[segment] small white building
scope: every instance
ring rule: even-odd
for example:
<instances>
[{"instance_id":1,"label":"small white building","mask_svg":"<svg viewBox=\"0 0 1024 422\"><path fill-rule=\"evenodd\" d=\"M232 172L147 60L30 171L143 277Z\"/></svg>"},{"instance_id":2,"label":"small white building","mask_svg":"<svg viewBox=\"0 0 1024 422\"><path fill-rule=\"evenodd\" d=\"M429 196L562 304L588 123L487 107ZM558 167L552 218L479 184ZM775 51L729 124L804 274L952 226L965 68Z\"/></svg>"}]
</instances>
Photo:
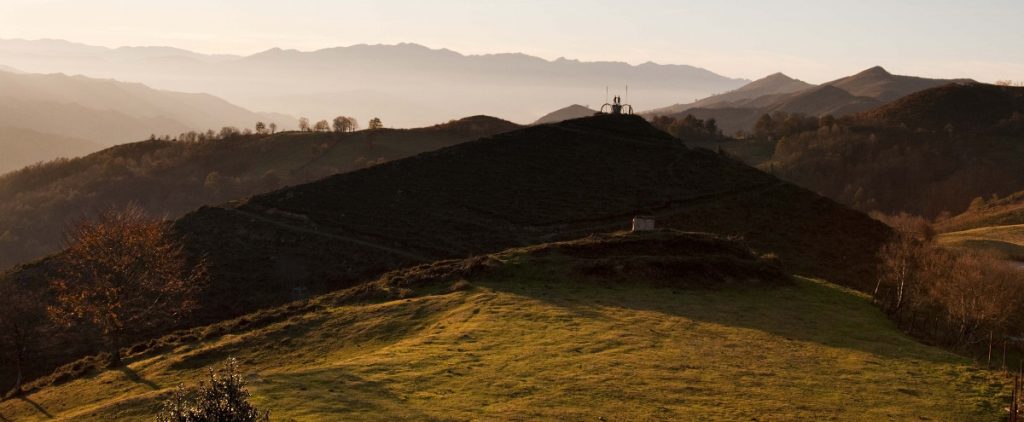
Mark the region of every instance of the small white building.
<instances>
[{"instance_id":1,"label":"small white building","mask_svg":"<svg viewBox=\"0 0 1024 422\"><path fill-rule=\"evenodd\" d=\"M632 232L649 232L655 230L655 221L653 217L638 216L633 218L632 223Z\"/></svg>"}]
</instances>

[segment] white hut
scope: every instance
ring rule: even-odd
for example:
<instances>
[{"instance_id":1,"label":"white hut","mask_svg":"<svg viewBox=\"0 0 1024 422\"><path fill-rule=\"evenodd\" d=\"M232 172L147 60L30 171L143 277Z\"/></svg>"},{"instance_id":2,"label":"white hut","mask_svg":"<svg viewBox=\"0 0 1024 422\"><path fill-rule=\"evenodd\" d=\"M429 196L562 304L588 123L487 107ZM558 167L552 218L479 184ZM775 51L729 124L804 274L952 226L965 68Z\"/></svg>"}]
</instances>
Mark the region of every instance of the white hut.
<instances>
[{"instance_id":1,"label":"white hut","mask_svg":"<svg viewBox=\"0 0 1024 422\"><path fill-rule=\"evenodd\" d=\"M633 218L632 223L632 232L649 232L655 230L655 221L653 217L638 216Z\"/></svg>"}]
</instances>

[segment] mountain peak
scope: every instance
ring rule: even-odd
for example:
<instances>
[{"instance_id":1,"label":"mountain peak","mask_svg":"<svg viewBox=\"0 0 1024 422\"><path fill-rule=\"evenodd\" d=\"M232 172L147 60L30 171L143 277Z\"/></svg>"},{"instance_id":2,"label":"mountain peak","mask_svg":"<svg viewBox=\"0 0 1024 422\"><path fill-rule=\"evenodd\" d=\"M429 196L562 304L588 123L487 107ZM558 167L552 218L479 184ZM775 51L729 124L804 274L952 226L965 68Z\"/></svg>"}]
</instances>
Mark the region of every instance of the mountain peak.
<instances>
[{"instance_id":1,"label":"mountain peak","mask_svg":"<svg viewBox=\"0 0 1024 422\"><path fill-rule=\"evenodd\" d=\"M774 80L791 81L796 80L781 72L776 72L761 79L764 80Z\"/></svg>"},{"instance_id":2,"label":"mountain peak","mask_svg":"<svg viewBox=\"0 0 1024 422\"><path fill-rule=\"evenodd\" d=\"M891 76L893 75L881 66L874 66L859 73L854 76Z\"/></svg>"}]
</instances>

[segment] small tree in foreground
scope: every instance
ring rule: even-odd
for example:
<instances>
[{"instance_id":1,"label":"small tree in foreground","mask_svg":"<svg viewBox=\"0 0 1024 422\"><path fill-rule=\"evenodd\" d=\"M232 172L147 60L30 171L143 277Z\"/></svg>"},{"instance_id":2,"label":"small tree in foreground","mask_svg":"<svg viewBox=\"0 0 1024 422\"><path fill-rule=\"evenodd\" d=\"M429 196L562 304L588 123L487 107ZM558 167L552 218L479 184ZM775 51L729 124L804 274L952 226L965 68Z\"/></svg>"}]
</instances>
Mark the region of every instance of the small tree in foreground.
<instances>
[{"instance_id":1,"label":"small tree in foreground","mask_svg":"<svg viewBox=\"0 0 1024 422\"><path fill-rule=\"evenodd\" d=\"M57 278L50 284L56 296L55 305L48 308L51 318L67 327L82 322L96 326L104 337L110 357L109 365L115 367L121 364L120 348L126 337L174 320L195 308L195 295L206 274L202 265L190 265L181 245L174 239L164 221L147 217L139 207L130 206L123 209L109 209L101 212L97 219L76 224L66 234L66 250L58 257Z\"/></svg>"},{"instance_id":2,"label":"small tree in foreground","mask_svg":"<svg viewBox=\"0 0 1024 422\"><path fill-rule=\"evenodd\" d=\"M269 411L261 412L249 402L251 396L245 387L244 379L238 372L237 362L232 357L224 367L217 370L210 369L208 379L200 382L198 388L188 389L180 384L173 396L164 402L161 412L156 417L156 422L204 422L208 421L225 422L258 422L269 421Z\"/></svg>"},{"instance_id":3,"label":"small tree in foreground","mask_svg":"<svg viewBox=\"0 0 1024 422\"><path fill-rule=\"evenodd\" d=\"M0 361L13 367L15 374L15 378L12 392L15 396L21 394L24 368L32 350L37 344L40 334L41 323L45 320L45 308L41 305L42 301L41 295L36 292L26 288L20 288L12 281L0 282Z\"/></svg>"}]
</instances>

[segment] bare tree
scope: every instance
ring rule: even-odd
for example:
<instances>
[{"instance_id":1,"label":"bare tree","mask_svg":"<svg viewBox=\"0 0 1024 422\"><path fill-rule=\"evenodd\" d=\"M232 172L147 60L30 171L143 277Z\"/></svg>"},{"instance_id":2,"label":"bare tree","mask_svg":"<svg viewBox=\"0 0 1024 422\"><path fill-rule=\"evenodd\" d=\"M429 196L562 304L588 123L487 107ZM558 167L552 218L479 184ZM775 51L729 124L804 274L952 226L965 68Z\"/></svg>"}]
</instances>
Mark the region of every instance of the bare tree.
<instances>
[{"instance_id":1,"label":"bare tree","mask_svg":"<svg viewBox=\"0 0 1024 422\"><path fill-rule=\"evenodd\" d=\"M220 130L219 137L222 139L226 139L231 138L237 136L241 134L241 132L238 128L230 126L225 126Z\"/></svg>"},{"instance_id":2,"label":"bare tree","mask_svg":"<svg viewBox=\"0 0 1024 422\"><path fill-rule=\"evenodd\" d=\"M56 295L56 304L48 308L51 318L67 327L82 322L97 326L107 344L111 366L119 366L121 362L120 349L124 340L129 336L175 320L196 307L195 296L206 274L202 264L190 264L180 244L174 239L166 222L148 217L136 205L121 209L109 209L101 212L97 219L83 221L71 227L66 235L66 249L58 258L58 277L51 281L51 287Z\"/></svg>"},{"instance_id":3,"label":"bare tree","mask_svg":"<svg viewBox=\"0 0 1024 422\"><path fill-rule=\"evenodd\" d=\"M261 135L266 133L266 125L261 121L256 123L255 128L256 133Z\"/></svg>"},{"instance_id":4,"label":"bare tree","mask_svg":"<svg viewBox=\"0 0 1024 422\"><path fill-rule=\"evenodd\" d=\"M959 347L976 345L995 335L1015 335L1020 332L1019 322L1024 313L1024 274L999 257L978 252L947 250L931 241L911 234L901 233L896 240L884 246L880 252L879 278L874 293L875 300L903 329L932 337L931 339Z\"/></svg>"},{"instance_id":5,"label":"bare tree","mask_svg":"<svg viewBox=\"0 0 1024 422\"><path fill-rule=\"evenodd\" d=\"M352 117L344 116L339 116L333 119L333 128L335 132L350 132L354 131L358 129L358 123L356 119Z\"/></svg>"},{"instance_id":6,"label":"bare tree","mask_svg":"<svg viewBox=\"0 0 1024 422\"><path fill-rule=\"evenodd\" d=\"M12 388L13 394L20 394L23 380L24 367L32 349L37 345L40 327L45 315L45 309L42 305L42 299L40 294L34 290L22 286L19 288L13 280L0 284L0 355L13 366L16 374L15 382Z\"/></svg>"},{"instance_id":7,"label":"bare tree","mask_svg":"<svg viewBox=\"0 0 1024 422\"><path fill-rule=\"evenodd\" d=\"M270 134L275 134L277 130L277 126L276 123L272 122L268 126Z\"/></svg>"},{"instance_id":8,"label":"bare tree","mask_svg":"<svg viewBox=\"0 0 1024 422\"><path fill-rule=\"evenodd\" d=\"M326 132L330 131L330 124L325 120L321 120L316 123L314 127L314 131L317 132Z\"/></svg>"},{"instance_id":9,"label":"bare tree","mask_svg":"<svg viewBox=\"0 0 1024 422\"><path fill-rule=\"evenodd\" d=\"M305 117L301 117L299 120L298 124L300 132L301 131L306 132L310 131L310 124L309 119Z\"/></svg>"}]
</instances>

